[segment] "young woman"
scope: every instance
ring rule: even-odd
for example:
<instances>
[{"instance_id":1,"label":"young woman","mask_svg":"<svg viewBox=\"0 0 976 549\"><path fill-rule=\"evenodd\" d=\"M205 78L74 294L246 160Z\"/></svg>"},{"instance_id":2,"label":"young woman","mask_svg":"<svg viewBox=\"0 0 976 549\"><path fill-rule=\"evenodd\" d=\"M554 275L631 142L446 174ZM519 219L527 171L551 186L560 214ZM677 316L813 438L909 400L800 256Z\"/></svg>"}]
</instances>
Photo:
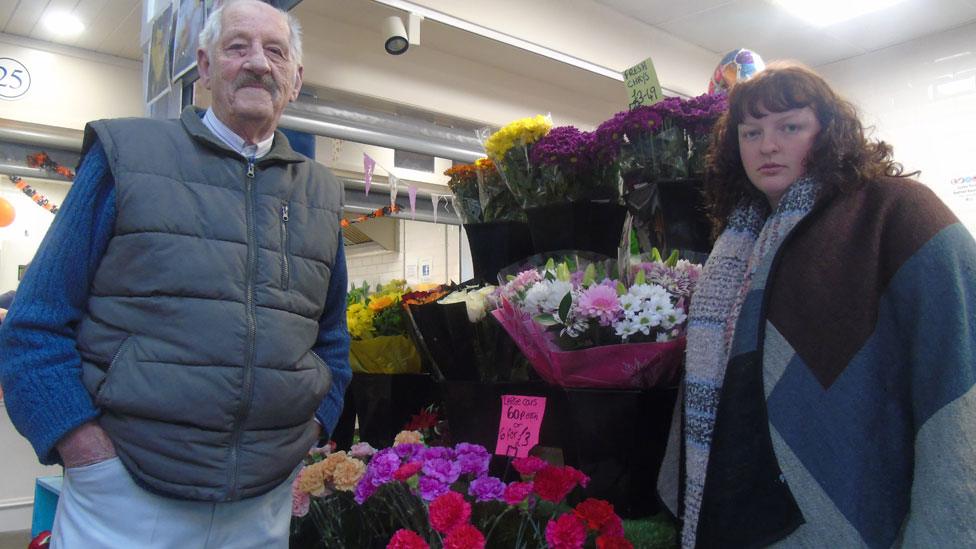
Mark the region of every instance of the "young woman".
<instances>
[{"instance_id":1,"label":"young woman","mask_svg":"<svg viewBox=\"0 0 976 549\"><path fill-rule=\"evenodd\" d=\"M885 143L869 141L852 105L842 99L815 73L801 66L775 65L731 90L729 110L714 132L707 189L718 236L691 306L682 415L678 413L660 483L662 498L683 520L682 544L686 547L746 547L774 545L805 547L976 546L976 359L976 241L929 188L906 177Z\"/></svg>"}]
</instances>

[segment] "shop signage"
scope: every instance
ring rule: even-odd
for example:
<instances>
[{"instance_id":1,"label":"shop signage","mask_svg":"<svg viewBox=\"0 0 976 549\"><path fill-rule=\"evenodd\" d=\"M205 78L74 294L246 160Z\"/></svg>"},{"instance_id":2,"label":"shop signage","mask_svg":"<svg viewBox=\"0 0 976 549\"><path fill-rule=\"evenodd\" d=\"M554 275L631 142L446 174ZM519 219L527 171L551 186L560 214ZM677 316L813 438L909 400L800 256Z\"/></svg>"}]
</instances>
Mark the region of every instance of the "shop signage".
<instances>
[{"instance_id":1,"label":"shop signage","mask_svg":"<svg viewBox=\"0 0 976 549\"><path fill-rule=\"evenodd\" d=\"M663 99L663 95L651 57L625 70L623 74L629 98L629 109L644 105L651 105Z\"/></svg>"},{"instance_id":2,"label":"shop signage","mask_svg":"<svg viewBox=\"0 0 976 549\"><path fill-rule=\"evenodd\" d=\"M27 68L20 62L12 58L4 57L0 57L0 98L10 100L16 100L23 96L29 89L31 82L30 74Z\"/></svg>"},{"instance_id":3,"label":"shop signage","mask_svg":"<svg viewBox=\"0 0 976 549\"><path fill-rule=\"evenodd\" d=\"M536 396L502 395L502 406L495 454L513 457L527 457L531 449L538 444L540 431L545 411L546 398Z\"/></svg>"}]
</instances>

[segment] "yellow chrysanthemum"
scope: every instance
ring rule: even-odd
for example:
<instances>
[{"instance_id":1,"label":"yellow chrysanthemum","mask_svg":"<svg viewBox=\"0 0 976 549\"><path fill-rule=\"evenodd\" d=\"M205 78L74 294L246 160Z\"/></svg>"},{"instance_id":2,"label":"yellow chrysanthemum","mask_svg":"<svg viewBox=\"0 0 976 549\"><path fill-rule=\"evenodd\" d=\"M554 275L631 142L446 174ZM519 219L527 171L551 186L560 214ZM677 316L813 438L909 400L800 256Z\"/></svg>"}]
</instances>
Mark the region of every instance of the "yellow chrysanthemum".
<instances>
[{"instance_id":1,"label":"yellow chrysanthemum","mask_svg":"<svg viewBox=\"0 0 976 549\"><path fill-rule=\"evenodd\" d=\"M352 303L347 309L347 324L350 335L357 339L365 339L373 336L373 321L374 313L362 303Z\"/></svg>"},{"instance_id":2,"label":"yellow chrysanthemum","mask_svg":"<svg viewBox=\"0 0 976 549\"><path fill-rule=\"evenodd\" d=\"M485 149L489 157L498 162L513 146L533 143L548 133L552 126L552 123L548 116L538 115L534 117L519 119L505 126L490 136L485 143Z\"/></svg>"}]
</instances>

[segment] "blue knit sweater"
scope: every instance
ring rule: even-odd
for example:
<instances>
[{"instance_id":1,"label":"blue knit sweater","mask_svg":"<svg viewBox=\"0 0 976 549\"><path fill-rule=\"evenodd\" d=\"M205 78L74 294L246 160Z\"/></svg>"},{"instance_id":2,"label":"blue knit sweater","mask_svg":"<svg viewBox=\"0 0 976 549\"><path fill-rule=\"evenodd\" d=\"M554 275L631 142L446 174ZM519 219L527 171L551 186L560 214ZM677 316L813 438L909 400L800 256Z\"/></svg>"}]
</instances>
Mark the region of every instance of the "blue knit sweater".
<instances>
[{"instance_id":1,"label":"blue knit sweater","mask_svg":"<svg viewBox=\"0 0 976 549\"><path fill-rule=\"evenodd\" d=\"M0 379L9 416L19 432L29 440L42 463L51 464L61 461L54 445L71 430L97 417L99 412L81 381L81 360L75 344L75 328L86 310L90 284L112 236L116 214L115 185L102 144L95 143L84 158L73 185L19 287L7 318L0 327ZM321 317L319 334L313 349L331 369L334 383L316 413L316 418L329 434L333 431L342 409L344 392L351 378L349 362L349 339L345 314L347 274L343 248L340 244L328 290L326 306Z\"/></svg>"}]
</instances>

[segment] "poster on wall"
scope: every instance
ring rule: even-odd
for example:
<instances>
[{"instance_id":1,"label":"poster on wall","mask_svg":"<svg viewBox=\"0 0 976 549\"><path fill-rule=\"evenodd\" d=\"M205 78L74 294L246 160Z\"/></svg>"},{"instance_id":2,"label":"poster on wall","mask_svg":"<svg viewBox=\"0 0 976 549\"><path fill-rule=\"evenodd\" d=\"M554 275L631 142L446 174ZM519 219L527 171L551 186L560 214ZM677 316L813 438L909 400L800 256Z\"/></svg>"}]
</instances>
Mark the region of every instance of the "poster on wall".
<instances>
[{"instance_id":1,"label":"poster on wall","mask_svg":"<svg viewBox=\"0 0 976 549\"><path fill-rule=\"evenodd\" d=\"M153 22L150 43L146 103L152 103L164 94L169 91L171 79L172 46L173 10L171 4Z\"/></svg>"},{"instance_id":2,"label":"poster on wall","mask_svg":"<svg viewBox=\"0 0 976 549\"><path fill-rule=\"evenodd\" d=\"M177 13L173 50L173 68L172 75L174 82L196 66L196 54L199 34L204 25L207 8L205 0L182 0Z\"/></svg>"}]
</instances>

